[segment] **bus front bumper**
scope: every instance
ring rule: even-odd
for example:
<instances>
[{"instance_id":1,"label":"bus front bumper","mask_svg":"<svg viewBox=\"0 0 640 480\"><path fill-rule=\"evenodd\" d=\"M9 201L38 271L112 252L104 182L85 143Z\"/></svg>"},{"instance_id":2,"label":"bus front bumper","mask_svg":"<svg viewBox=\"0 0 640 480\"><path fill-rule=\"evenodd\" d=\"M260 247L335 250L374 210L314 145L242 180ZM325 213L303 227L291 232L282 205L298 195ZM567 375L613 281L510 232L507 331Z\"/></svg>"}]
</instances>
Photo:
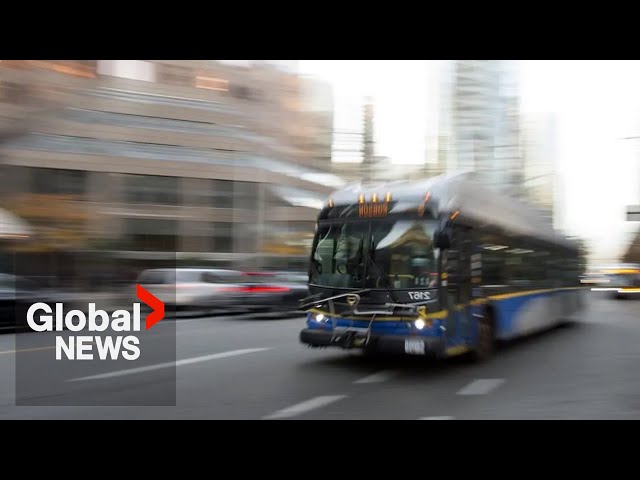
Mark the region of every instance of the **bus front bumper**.
<instances>
[{"instance_id":1,"label":"bus front bumper","mask_svg":"<svg viewBox=\"0 0 640 480\"><path fill-rule=\"evenodd\" d=\"M347 349L359 348L382 353L397 354L405 354L440 357L446 356L446 348L444 339L435 337L406 336L390 335L379 335L371 334L367 343L367 336L364 332L347 330L336 332L307 328L300 331L300 341L312 347L339 347Z\"/></svg>"}]
</instances>

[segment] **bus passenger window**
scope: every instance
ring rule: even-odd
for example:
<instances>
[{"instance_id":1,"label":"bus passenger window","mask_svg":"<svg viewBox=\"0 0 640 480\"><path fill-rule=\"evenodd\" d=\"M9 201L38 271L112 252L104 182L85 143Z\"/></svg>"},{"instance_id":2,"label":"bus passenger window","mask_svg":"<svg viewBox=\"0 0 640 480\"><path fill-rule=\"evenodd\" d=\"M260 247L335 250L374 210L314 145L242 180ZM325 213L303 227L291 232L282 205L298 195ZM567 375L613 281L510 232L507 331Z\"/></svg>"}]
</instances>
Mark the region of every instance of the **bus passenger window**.
<instances>
[{"instance_id":1,"label":"bus passenger window","mask_svg":"<svg viewBox=\"0 0 640 480\"><path fill-rule=\"evenodd\" d=\"M478 246L482 257L482 285L498 286L508 284L508 267L506 264L506 255L505 250L509 248L510 241L493 234L485 234L480 237Z\"/></svg>"}]
</instances>

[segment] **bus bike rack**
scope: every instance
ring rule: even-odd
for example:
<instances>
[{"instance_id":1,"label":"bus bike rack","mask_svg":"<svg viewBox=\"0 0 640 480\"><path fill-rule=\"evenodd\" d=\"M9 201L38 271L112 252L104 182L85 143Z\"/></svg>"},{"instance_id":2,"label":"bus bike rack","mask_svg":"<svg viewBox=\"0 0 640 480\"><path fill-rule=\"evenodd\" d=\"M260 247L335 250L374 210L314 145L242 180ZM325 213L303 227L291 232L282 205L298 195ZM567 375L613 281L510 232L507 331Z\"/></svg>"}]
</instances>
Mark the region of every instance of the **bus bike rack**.
<instances>
[{"instance_id":1,"label":"bus bike rack","mask_svg":"<svg viewBox=\"0 0 640 480\"><path fill-rule=\"evenodd\" d=\"M369 291L369 288L355 292L350 292L315 301L304 304L303 307L325 303L329 303L329 311L331 319L332 331L331 343L332 343L343 334L338 335L336 329L337 323L334 300L349 296L356 297L356 305L360 302L361 298L359 294L364 293ZM370 331L373 317L368 327L367 342L370 337ZM351 320L351 328L355 328L353 325L353 320ZM356 309L353 313L357 313Z\"/></svg>"},{"instance_id":2,"label":"bus bike rack","mask_svg":"<svg viewBox=\"0 0 640 480\"><path fill-rule=\"evenodd\" d=\"M357 306L359 304L361 298L359 293L364 293L369 290L362 290L356 293L347 293L334 296L314 302L309 302L304 306L307 306L325 302L329 304L329 312L331 317L332 333L331 342L333 343L336 339L341 337L336 330L337 323L334 300L348 296L354 296L358 299L355 304L356 306L351 312L357 315L371 315L366 331L365 345L369 344L371 336L371 331L373 323L377 315L381 314L386 315L393 315L393 307L414 308L431 303L433 303L433 300L418 302L410 304L390 303L385 304L385 307L391 307L391 311L387 310L358 311ZM350 327L353 328L353 319L350 319L351 324Z\"/></svg>"}]
</instances>

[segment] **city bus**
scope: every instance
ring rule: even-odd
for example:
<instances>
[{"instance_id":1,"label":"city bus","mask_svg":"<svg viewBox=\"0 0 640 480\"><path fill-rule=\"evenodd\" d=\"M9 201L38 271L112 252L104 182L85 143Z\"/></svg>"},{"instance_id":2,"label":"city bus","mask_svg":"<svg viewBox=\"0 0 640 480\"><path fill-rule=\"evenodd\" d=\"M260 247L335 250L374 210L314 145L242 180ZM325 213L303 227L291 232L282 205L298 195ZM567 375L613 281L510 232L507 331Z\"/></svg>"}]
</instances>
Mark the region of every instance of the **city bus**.
<instances>
[{"instance_id":1,"label":"city bus","mask_svg":"<svg viewBox=\"0 0 640 480\"><path fill-rule=\"evenodd\" d=\"M601 269L602 277L600 283L605 286L592 288L593 291L610 291L614 297L620 299L638 295L640 292L640 265L634 264L621 264L612 267Z\"/></svg>"},{"instance_id":2,"label":"city bus","mask_svg":"<svg viewBox=\"0 0 640 480\"><path fill-rule=\"evenodd\" d=\"M301 302L300 309L306 312L306 324L298 336L301 342L311 347L335 347L360 349L367 353L381 352L442 357L466 354L479 360L491 356L497 342L512 339L556 326L580 310L582 303L581 273L583 260L577 243L557 233L547 219L527 204L495 192L465 173L416 181L396 182L371 186L353 185L333 193L318 214L309 267L309 296Z\"/></svg>"}]
</instances>

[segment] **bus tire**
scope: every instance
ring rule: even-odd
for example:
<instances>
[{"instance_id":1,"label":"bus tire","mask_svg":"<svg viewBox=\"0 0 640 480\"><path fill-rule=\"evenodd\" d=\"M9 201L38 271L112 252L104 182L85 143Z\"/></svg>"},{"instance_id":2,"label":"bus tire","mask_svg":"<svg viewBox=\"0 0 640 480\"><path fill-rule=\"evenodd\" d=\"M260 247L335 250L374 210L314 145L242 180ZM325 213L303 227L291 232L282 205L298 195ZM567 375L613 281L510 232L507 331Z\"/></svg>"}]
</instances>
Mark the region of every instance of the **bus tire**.
<instances>
[{"instance_id":1,"label":"bus tire","mask_svg":"<svg viewBox=\"0 0 640 480\"><path fill-rule=\"evenodd\" d=\"M478 335L477 344L472 353L472 357L474 361L479 362L487 360L494 354L495 348L495 326L494 317L491 310L487 310L485 314L478 324Z\"/></svg>"}]
</instances>

